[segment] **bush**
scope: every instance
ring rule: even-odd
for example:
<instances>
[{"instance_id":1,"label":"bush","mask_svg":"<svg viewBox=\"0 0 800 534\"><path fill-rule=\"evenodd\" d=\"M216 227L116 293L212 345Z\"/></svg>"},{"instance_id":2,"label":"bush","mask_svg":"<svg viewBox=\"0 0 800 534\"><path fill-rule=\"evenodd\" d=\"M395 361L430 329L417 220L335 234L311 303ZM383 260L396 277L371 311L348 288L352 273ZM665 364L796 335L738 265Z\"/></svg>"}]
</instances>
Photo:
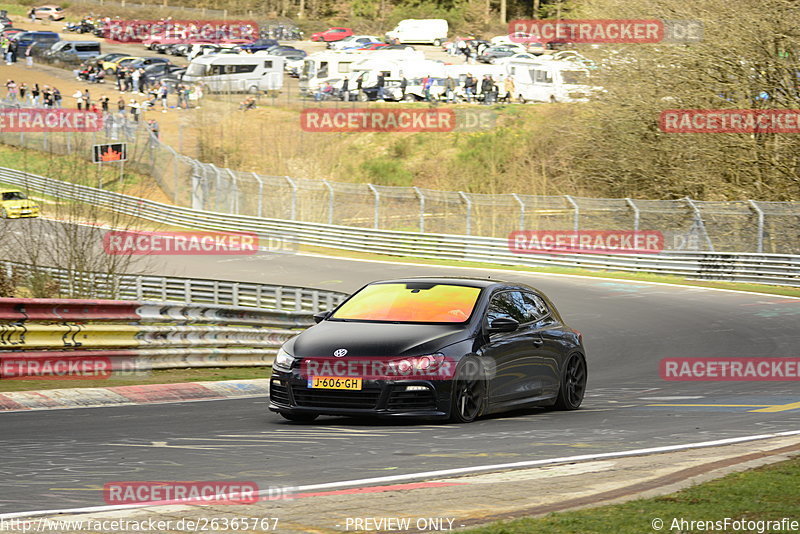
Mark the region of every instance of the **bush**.
<instances>
[{"instance_id":1,"label":"bush","mask_svg":"<svg viewBox=\"0 0 800 534\"><path fill-rule=\"evenodd\" d=\"M403 162L385 157L369 159L361 164L360 169L363 174L366 181L379 185L396 186L409 186L413 185L413 176L411 172L403 166Z\"/></svg>"}]
</instances>

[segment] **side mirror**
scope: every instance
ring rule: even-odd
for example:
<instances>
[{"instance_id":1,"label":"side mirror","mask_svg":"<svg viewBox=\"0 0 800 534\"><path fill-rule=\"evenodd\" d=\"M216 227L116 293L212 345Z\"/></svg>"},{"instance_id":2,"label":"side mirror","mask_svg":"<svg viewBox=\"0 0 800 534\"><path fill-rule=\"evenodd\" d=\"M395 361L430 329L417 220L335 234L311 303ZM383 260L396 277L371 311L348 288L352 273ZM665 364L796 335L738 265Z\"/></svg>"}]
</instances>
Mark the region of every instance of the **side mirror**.
<instances>
[{"instance_id":1,"label":"side mirror","mask_svg":"<svg viewBox=\"0 0 800 534\"><path fill-rule=\"evenodd\" d=\"M315 314L313 316L315 323L319 323L326 319L330 315L330 311L325 311L323 312L319 312Z\"/></svg>"},{"instance_id":2,"label":"side mirror","mask_svg":"<svg viewBox=\"0 0 800 534\"><path fill-rule=\"evenodd\" d=\"M512 332L518 329L519 325L518 321L514 320L515 319L501 317L496 319L490 323L488 330L489 334L495 333L499 333Z\"/></svg>"}]
</instances>

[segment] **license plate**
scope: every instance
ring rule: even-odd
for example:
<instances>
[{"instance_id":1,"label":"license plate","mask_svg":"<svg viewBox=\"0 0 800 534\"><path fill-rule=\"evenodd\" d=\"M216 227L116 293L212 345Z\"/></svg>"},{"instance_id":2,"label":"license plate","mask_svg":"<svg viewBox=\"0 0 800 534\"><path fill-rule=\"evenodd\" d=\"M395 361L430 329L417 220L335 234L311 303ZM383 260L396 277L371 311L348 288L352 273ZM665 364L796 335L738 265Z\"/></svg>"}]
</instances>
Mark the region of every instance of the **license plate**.
<instances>
[{"instance_id":1,"label":"license plate","mask_svg":"<svg viewBox=\"0 0 800 534\"><path fill-rule=\"evenodd\" d=\"M362 390L362 378L325 377L315 376L309 379L308 384L308 388L323 389L354 390Z\"/></svg>"}]
</instances>

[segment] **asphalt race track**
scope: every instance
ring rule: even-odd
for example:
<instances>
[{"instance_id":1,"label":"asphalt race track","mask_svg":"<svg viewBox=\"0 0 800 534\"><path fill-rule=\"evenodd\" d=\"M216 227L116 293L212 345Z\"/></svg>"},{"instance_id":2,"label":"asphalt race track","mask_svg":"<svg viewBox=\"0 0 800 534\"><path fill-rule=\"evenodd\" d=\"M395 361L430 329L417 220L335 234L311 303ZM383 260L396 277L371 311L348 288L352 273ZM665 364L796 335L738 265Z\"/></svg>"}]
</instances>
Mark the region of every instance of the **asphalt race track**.
<instances>
[{"instance_id":1,"label":"asphalt race track","mask_svg":"<svg viewBox=\"0 0 800 534\"><path fill-rule=\"evenodd\" d=\"M795 357L800 343L800 299L609 280L354 261L302 255L264 254L250 257L173 257L159 260L158 274L304 285L349 292L375 279L420 275L488 276L522 281L539 287L553 300L569 324L584 333L590 375L588 395L581 411L565 413L536 410L483 419L470 425L418 424L322 417L310 425L291 424L266 410L266 398L139 406L6 413L0 416L0 513L103 505L102 488L106 482L125 480L227 480L254 481L261 487L331 482L460 467L645 448L800 429L800 385L796 382L670 382L659 378L659 361L666 357Z\"/></svg>"}]
</instances>

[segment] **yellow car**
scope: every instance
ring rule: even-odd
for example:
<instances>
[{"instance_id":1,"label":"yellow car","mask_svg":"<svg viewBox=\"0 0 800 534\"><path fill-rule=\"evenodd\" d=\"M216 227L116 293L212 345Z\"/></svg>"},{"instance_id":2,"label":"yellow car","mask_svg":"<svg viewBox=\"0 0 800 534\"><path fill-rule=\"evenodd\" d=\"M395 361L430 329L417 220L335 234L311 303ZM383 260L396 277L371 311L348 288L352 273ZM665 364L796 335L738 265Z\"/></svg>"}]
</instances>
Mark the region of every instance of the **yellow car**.
<instances>
[{"instance_id":1,"label":"yellow car","mask_svg":"<svg viewBox=\"0 0 800 534\"><path fill-rule=\"evenodd\" d=\"M40 209L38 204L28 199L26 194L20 190L0 188L0 218L38 217L40 213Z\"/></svg>"},{"instance_id":2,"label":"yellow car","mask_svg":"<svg viewBox=\"0 0 800 534\"><path fill-rule=\"evenodd\" d=\"M135 61L138 61L142 59L141 57L133 56L123 56L114 59L110 61L103 61L101 66L108 76L114 73L118 65L126 66Z\"/></svg>"}]
</instances>

